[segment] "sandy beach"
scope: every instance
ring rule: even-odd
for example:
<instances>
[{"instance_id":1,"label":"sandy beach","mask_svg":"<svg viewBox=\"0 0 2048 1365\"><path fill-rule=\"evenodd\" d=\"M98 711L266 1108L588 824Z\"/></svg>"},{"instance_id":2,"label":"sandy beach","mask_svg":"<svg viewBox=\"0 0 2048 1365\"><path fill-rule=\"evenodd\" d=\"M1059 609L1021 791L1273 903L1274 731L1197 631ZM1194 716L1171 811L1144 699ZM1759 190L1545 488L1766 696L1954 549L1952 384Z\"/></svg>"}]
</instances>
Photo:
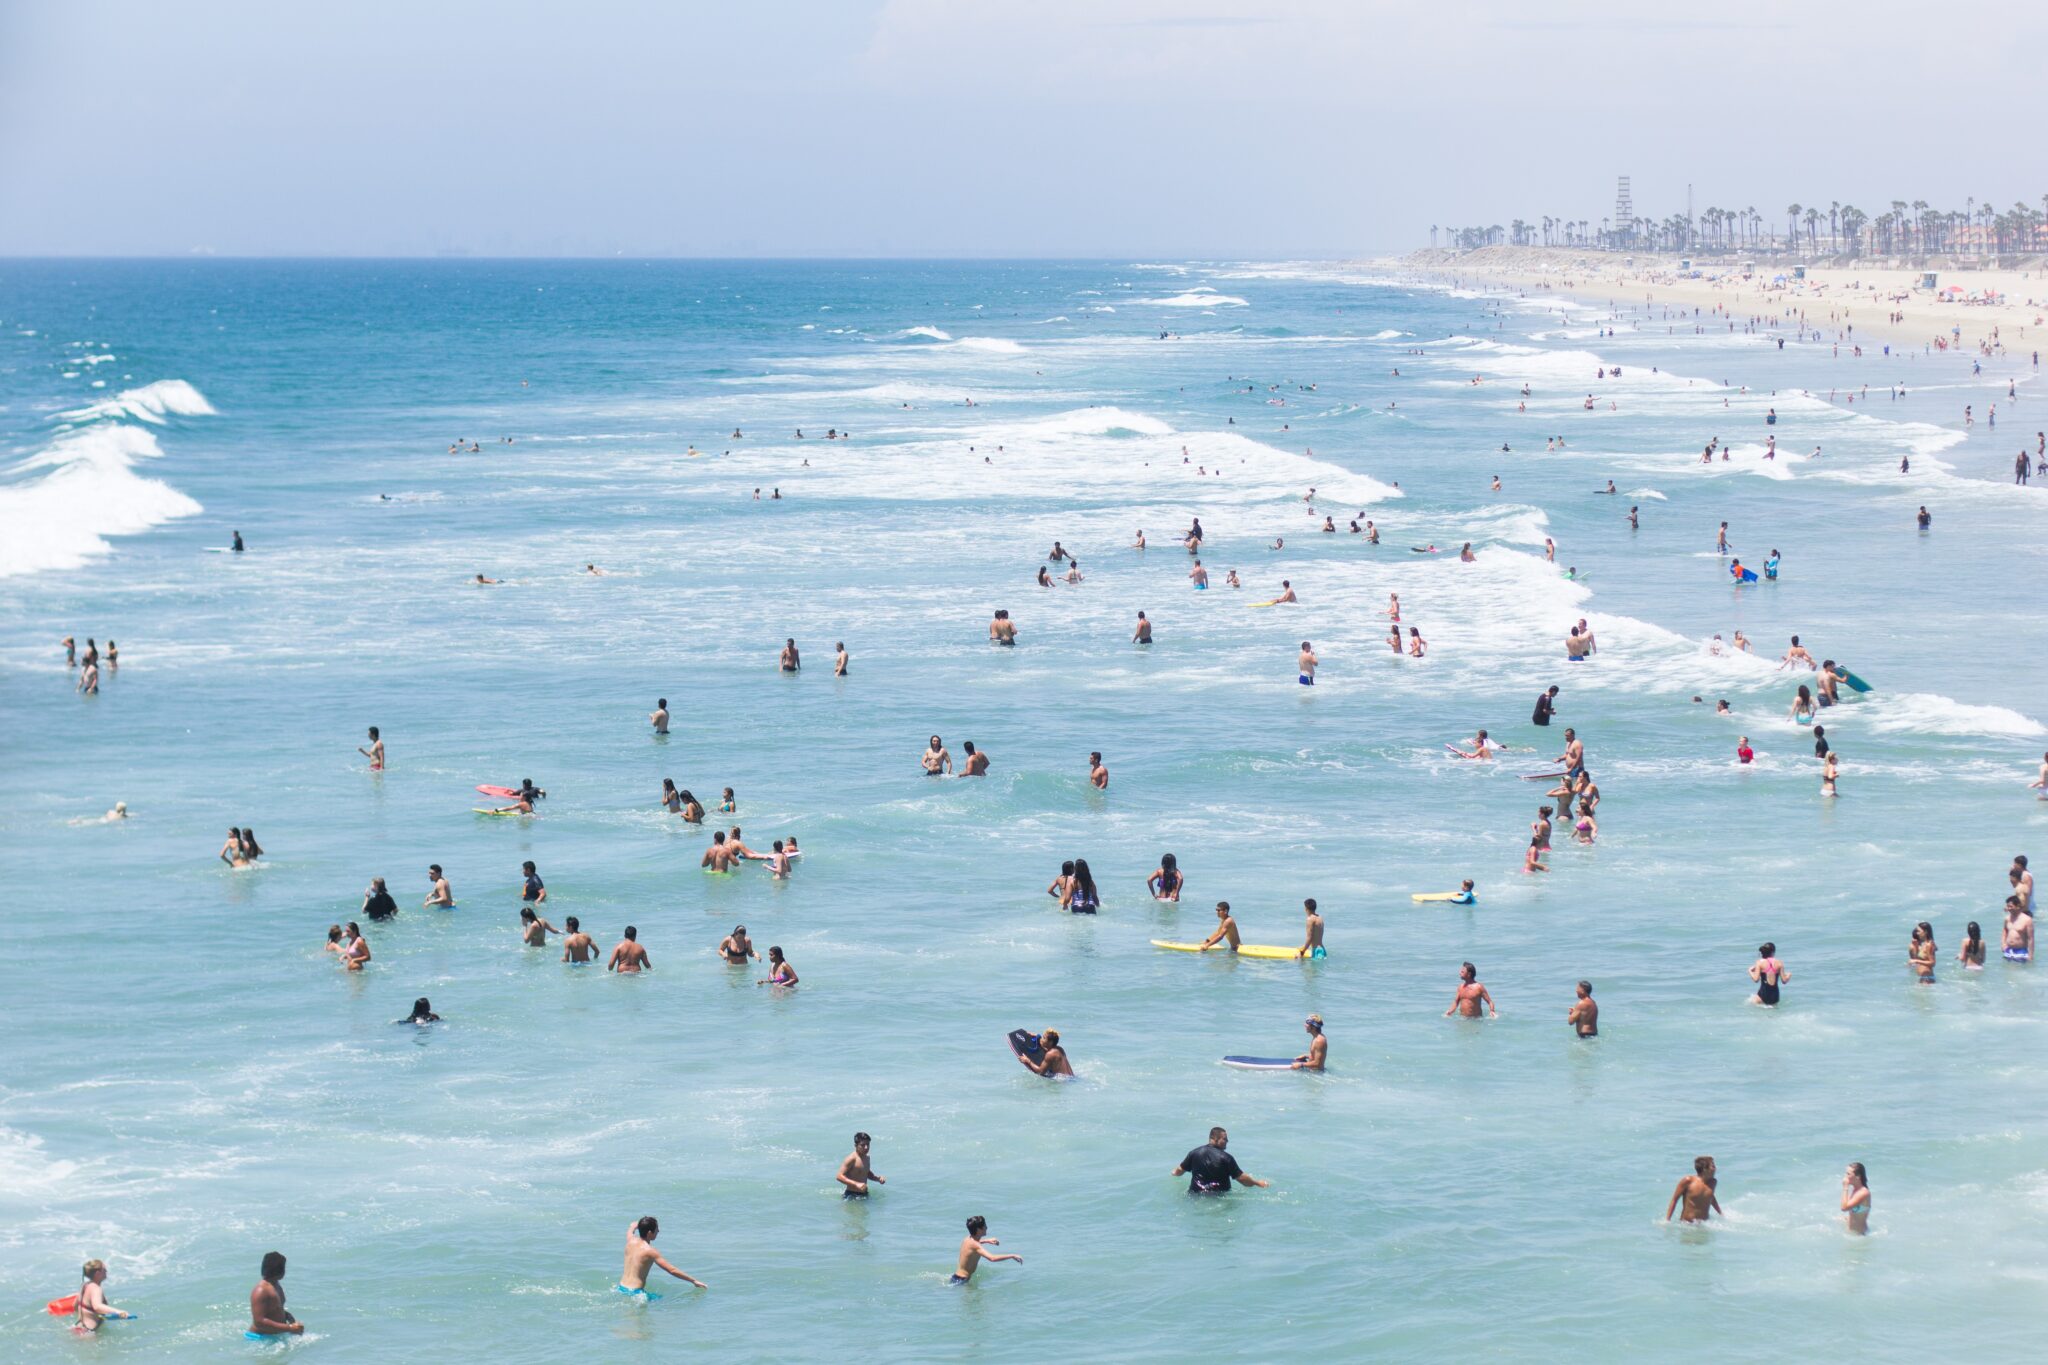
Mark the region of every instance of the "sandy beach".
<instances>
[{"instance_id":1,"label":"sandy beach","mask_svg":"<svg viewBox=\"0 0 2048 1365\"><path fill-rule=\"evenodd\" d=\"M1825 335L1867 337L1892 345L1939 346L2026 352L2037 348L2048 324L2048 270L1934 268L1936 289L1920 288L1925 272L1919 269L1806 265L1804 279L1794 278L1796 264L1759 258L1747 274L1737 261L1694 261L1692 270L1681 270L1679 257L1532 247L1490 247L1468 252L1432 250L1371 262L1374 267L1403 276L1479 289L1558 294L1606 304L1721 312L1733 319L1798 317Z\"/></svg>"}]
</instances>

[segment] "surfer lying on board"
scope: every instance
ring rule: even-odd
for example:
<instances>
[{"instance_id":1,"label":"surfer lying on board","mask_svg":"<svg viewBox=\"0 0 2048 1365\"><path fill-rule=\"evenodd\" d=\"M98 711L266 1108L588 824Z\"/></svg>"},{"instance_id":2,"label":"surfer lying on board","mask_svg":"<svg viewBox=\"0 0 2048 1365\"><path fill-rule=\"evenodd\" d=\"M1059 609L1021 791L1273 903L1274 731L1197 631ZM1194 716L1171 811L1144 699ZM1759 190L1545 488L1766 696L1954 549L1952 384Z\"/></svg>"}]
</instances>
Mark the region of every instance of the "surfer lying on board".
<instances>
[{"instance_id":1,"label":"surfer lying on board","mask_svg":"<svg viewBox=\"0 0 2048 1365\"><path fill-rule=\"evenodd\" d=\"M1473 747L1468 751L1454 746L1448 746L1457 757L1485 761L1491 761L1495 754L1502 751L1502 746L1491 741L1487 730L1479 729L1473 739L1467 742Z\"/></svg>"}]
</instances>

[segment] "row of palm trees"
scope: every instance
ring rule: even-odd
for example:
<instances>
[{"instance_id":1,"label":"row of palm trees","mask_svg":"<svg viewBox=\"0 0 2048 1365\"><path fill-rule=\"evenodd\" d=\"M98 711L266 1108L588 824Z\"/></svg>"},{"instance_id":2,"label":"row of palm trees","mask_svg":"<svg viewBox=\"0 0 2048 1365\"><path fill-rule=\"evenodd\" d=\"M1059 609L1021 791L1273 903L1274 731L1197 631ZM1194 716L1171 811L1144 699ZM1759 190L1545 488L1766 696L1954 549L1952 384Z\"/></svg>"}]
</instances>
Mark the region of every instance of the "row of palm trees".
<instances>
[{"instance_id":1,"label":"row of palm trees","mask_svg":"<svg viewBox=\"0 0 2048 1365\"><path fill-rule=\"evenodd\" d=\"M1545 216L1534 223L1517 218L1509 226L1431 227L1431 243L1469 250L1491 245L1536 245L1554 246L1665 251L1765 251L1794 256L1997 255L2048 251L2048 194L2042 195L2040 209L2021 201L2004 210L1969 196L1964 210L1942 210L1923 200L1895 200L1875 218L1853 205L1833 200L1826 211L1794 202L1786 207L1783 234L1755 208L1708 207L1693 218L1678 213L1665 218L1632 217L1619 224L1603 217L1598 223Z\"/></svg>"}]
</instances>

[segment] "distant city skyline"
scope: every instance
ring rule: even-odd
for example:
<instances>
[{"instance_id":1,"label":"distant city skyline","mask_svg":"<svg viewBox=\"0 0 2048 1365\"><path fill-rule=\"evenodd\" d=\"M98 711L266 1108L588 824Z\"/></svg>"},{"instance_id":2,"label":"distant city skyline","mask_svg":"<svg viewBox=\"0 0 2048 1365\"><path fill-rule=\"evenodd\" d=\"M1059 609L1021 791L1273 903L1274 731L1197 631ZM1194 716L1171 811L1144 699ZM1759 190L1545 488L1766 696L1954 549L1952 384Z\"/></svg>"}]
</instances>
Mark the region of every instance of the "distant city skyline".
<instances>
[{"instance_id":1,"label":"distant city skyline","mask_svg":"<svg viewBox=\"0 0 2048 1365\"><path fill-rule=\"evenodd\" d=\"M1772 215L1824 193L1881 216L1897 193L1960 209L1966 200L2039 203L2022 154L2048 103L2029 54L2043 50L2048 18L2037 6L2001 10L1996 42L1951 43L1924 9L1889 0L1790 7L1731 0L1708 17L1626 18L1582 0L1531 9L1500 0L1435 8L1334 0L1049 0L1011 6L970 0L761 0L753 5L593 0L571 6L372 1L325 9L225 0L190 8L125 0L0 8L0 168L12 210L0 216L0 255L1050 256L1334 257L1422 246L1432 225L1494 225L1511 206L1597 222L1626 172L1638 203L1667 216L1692 182L1699 202Z\"/></svg>"}]
</instances>

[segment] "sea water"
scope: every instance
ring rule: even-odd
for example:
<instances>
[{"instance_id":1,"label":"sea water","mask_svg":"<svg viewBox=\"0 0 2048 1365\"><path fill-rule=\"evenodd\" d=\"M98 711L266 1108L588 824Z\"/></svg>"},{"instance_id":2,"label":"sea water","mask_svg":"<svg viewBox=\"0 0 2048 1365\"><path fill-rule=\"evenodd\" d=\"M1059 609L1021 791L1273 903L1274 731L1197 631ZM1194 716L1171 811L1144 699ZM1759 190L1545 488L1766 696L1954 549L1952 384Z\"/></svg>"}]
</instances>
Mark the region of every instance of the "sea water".
<instances>
[{"instance_id":1,"label":"sea water","mask_svg":"<svg viewBox=\"0 0 2048 1365\"><path fill-rule=\"evenodd\" d=\"M1322 267L1157 264L233 263L10 263L0 270L0 674L9 891L0 959L0 1356L50 1359L66 1342L41 1307L98 1256L137 1322L108 1328L94 1353L202 1360L237 1354L261 1254L281 1249L308 1351L341 1359L1062 1358L1516 1356L2018 1354L2038 1335L2048 1207L2041 981L1996 950L2007 861L2040 840L2042 491L2006 484L2042 394L2026 350L1995 358L1793 340L1604 309L1401 287ZM663 776L714 806L729 785L749 844L797 835L805 854L789 880L699 873L708 835L659 809ZM655 967L631 980L519 945L521 860L606 951L632 922ZM1575 846L1562 819L1547 875L1521 874L1522 847L1568 723L1603 790L1596 845ZM1821 717L1842 757L1841 796L1827 800L1779 658L1793 633L1876 688ZM1329 959L1308 965L1156 951L1148 940L1202 938L1227 898L1249 942L1298 944L1308 896L1328 918ZM664 1253L711 1285L643 1305L612 1293L627 1224L658 1215ZM1216 1124L1267 1189L1193 1201L1169 1171ZM376 875L402 904L356 975L321 950ZM1696 1154L1718 1158L1725 1222L1687 1231L1659 1219ZM737 922L787 953L803 984L772 992L712 949ZM1328 1075L1226 1070L1225 1053L1293 1054L1311 1011L1328 1020ZM1012 1028L1060 1028L1080 1079L1039 1081L1005 1047ZM967 1216L1027 1258L946 1286ZM926 779L917 759L931 733L993 756L985 781ZM1861 1160L1876 1194L1870 1239L1848 1238L1836 1211L1843 1165ZM550 793L534 819L483 818L474 787L532 778ZM1103 887L1100 916L1063 915L1043 888L1075 856ZM77 696L58 641L120 642L98 697ZM1792 970L1782 1009L1750 1007L1746 968L1766 938ZM860 1129L887 1187L843 1203L831 1175ZM1442 1018L1465 959L1500 1003L1497 1022ZM1783 551L1782 579L1734 589L1714 543L1721 520L1746 564ZM1912 982L1906 936L1924 918L1938 931L1939 983ZM1563 1018L1581 977L1603 1003L1601 1037L1576 1042ZM229 825L252 825L268 856L240 872L213 857ZM1143 879L1170 850L1188 878L1178 906L1151 901ZM1420 660L1385 645L1389 593L1430 644ZM1212 588L1194 592L1178 535L1199 515ZM1034 585L1054 539L1079 555L1081 584ZM1972 918L1994 945L1981 974L1949 960ZM1512 751L1488 766L1446 752L1481 726ZM1584 616L1600 652L1567 665L1562 637ZM419 908L438 861L460 908ZM355 751L374 724L391 752L380 776ZM1413 903L1472 877L1473 908ZM1014 652L986 643L994 609L1017 622ZM1530 725L1534 695L1556 683L1557 725ZM1323 660L1313 689L1295 681L1303 639ZM426 994L445 1023L394 1026ZM1254 611L1289 579L1300 604ZM1708 652L1741 629L1755 655Z\"/></svg>"}]
</instances>

